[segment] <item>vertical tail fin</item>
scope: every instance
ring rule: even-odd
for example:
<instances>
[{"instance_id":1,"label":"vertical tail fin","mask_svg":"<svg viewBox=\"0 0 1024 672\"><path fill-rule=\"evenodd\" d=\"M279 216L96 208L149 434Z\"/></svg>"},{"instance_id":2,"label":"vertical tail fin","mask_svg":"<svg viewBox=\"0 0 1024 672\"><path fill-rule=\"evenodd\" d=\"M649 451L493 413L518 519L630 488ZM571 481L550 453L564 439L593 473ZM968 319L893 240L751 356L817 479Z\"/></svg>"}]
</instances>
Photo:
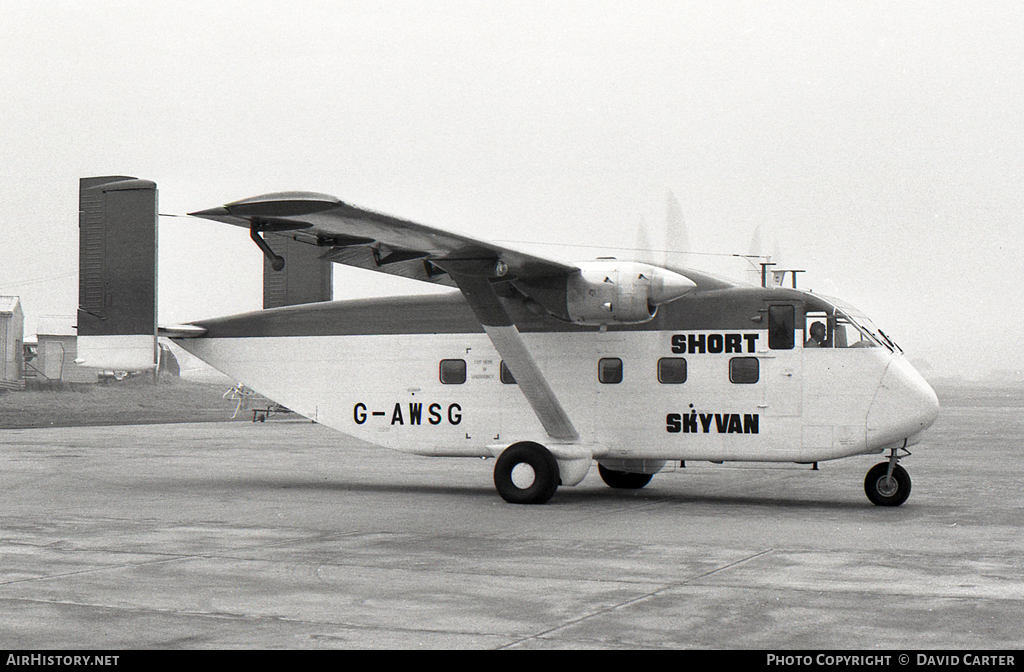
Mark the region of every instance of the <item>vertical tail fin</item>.
<instances>
[{"instance_id":1,"label":"vertical tail fin","mask_svg":"<svg viewBox=\"0 0 1024 672\"><path fill-rule=\"evenodd\" d=\"M265 237L276 252L288 261L282 270L273 270L270 261L264 257L264 291L263 308L270 308L331 300L333 291L332 280L333 263L321 258L325 249L292 240L285 234L267 233Z\"/></svg>"},{"instance_id":2,"label":"vertical tail fin","mask_svg":"<svg viewBox=\"0 0 1024 672\"><path fill-rule=\"evenodd\" d=\"M157 190L154 182L123 176L81 178L79 219L80 235L78 334L78 361L86 366L120 370L154 369L158 361L157 336L157 283Z\"/></svg>"}]
</instances>

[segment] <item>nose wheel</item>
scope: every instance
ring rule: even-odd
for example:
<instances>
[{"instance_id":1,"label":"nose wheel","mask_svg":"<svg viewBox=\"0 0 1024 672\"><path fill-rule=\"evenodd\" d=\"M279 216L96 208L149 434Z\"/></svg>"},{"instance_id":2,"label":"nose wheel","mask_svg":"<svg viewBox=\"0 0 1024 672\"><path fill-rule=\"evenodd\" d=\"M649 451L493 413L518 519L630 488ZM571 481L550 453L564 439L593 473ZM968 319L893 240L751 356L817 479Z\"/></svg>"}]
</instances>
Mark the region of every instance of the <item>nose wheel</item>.
<instances>
[{"instance_id":1,"label":"nose wheel","mask_svg":"<svg viewBox=\"0 0 1024 672\"><path fill-rule=\"evenodd\" d=\"M889 461L877 464L868 471L864 484L866 495L871 502L879 506L899 506L905 502L911 493L911 480L905 469L897 463L899 456L897 455L898 449L893 449Z\"/></svg>"}]
</instances>

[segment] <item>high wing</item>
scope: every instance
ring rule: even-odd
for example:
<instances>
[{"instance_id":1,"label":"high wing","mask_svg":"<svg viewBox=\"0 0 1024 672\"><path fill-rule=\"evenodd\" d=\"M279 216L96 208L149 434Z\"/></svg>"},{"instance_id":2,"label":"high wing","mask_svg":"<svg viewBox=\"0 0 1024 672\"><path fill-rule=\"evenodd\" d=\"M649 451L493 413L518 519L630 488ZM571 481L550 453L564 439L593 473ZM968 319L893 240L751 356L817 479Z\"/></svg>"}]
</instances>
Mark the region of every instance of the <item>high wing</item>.
<instances>
[{"instance_id":1,"label":"high wing","mask_svg":"<svg viewBox=\"0 0 1024 672\"><path fill-rule=\"evenodd\" d=\"M580 436L524 344L517 329L492 287L492 280L516 279L543 285L552 280L564 287L569 277L580 272L577 268L390 216L349 205L332 196L307 192L285 192L259 196L191 214L196 216L249 228L253 239L270 258L276 256L259 234L263 232L286 232L294 238L326 248L324 258L339 263L420 280L459 287L550 437L573 443Z\"/></svg>"},{"instance_id":2,"label":"high wing","mask_svg":"<svg viewBox=\"0 0 1024 672\"><path fill-rule=\"evenodd\" d=\"M244 199L219 207L192 213L191 215L247 228L266 254L269 249L258 235L263 232L284 233L298 240L324 248L323 258L337 263L427 282L456 286L452 278L433 262L437 260L488 260L502 263L503 276L535 279L567 276L579 271L575 267L347 204L332 196L308 192L280 192Z\"/></svg>"},{"instance_id":3,"label":"high wing","mask_svg":"<svg viewBox=\"0 0 1024 672\"><path fill-rule=\"evenodd\" d=\"M308 192L280 192L241 200L191 215L246 227L276 270L282 269L286 261L277 256L260 233L283 234L326 249L323 258L342 264L459 288L550 438L564 445L579 442L580 436L534 360L500 297L524 301L557 319L592 326L652 320L659 304L678 298L697 286L686 277L652 266L627 262L585 262L578 265L568 265L346 204L332 196ZM580 461L580 455L567 447L556 449L556 457ZM582 458L589 465L590 452Z\"/></svg>"}]
</instances>

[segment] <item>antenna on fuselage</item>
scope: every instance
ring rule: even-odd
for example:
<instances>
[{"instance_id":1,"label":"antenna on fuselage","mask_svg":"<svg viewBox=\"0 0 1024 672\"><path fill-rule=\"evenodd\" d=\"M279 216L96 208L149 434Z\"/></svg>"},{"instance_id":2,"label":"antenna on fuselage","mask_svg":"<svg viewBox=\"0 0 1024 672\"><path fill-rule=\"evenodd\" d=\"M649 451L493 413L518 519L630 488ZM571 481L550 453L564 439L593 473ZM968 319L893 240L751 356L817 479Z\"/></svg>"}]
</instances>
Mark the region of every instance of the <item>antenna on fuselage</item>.
<instances>
[{"instance_id":1,"label":"antenna on fuselage","mask_svg":"<svg viewBox=\"0 0 1024 672\"><path fill-rule=\"evenodd\" d=\"M786 273L791 273L791 285L793 289L797 289L797 274L806 271L802 269L778 269L772 271L773 283L776 286L782 286L785 280Z\"/></svg>"}]
</instances>

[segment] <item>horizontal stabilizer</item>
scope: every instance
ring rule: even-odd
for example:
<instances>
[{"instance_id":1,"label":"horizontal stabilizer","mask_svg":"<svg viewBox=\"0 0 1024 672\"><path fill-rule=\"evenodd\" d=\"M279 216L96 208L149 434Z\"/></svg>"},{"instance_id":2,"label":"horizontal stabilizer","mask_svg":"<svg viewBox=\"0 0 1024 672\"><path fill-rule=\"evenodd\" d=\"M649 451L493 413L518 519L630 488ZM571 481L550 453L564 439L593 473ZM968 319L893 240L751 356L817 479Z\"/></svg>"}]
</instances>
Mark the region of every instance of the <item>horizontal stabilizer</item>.
<instances>
[{"instance_id":1,"label":"horizontal stabilizer","mask_svg":"<svg viewBox=\"0 0 1024 672\"><path fill-rule=\"evenodd\" d=\"M201 326L190 324L176 324L172 325L159 327L158 332L159 336L173 339L190 338L199 338L205 336L207 329Z\"/></svg>"}]
</instances>

